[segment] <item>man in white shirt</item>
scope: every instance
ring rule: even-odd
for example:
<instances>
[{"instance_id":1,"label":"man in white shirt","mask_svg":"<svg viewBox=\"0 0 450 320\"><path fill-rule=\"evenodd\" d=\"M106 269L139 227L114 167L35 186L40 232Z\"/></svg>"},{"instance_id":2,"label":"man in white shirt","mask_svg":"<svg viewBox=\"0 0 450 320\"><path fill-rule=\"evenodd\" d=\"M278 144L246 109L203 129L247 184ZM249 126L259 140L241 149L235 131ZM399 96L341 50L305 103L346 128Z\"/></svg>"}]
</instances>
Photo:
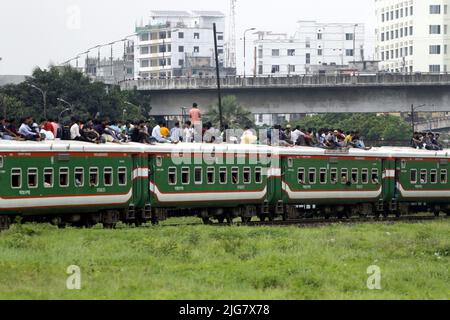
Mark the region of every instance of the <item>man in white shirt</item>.
<instances>
[{"instance_id":1,"label":"man in white shirt","mask_svg":"<svg viewBox=\"0 0 450 320\"><path fill-rule=\"evenodd\" d=\"M194 134L194 128L192 128L192 124L191 121L187 121L184 126L183 135L183 142L186 143L191 143L193 142Z\"/></svg>"},{"instance_id":2,"label":"man in white shirt","mask_svg":"<svg viewBox=\"0 0 450 320\"><path fill-rule=\"evenodd\" d=\"M165 124L161 122L156 126L154 128L152 132L152 137L159 143L169 143L171 142L163 137L162 138L161 131L161 126Z\"/></svg>"},{"instance_id":3,"label":"man in white shirt","mask_svg":"<svg viewBox=\"0 0 450 320\"><path fill-rule=\"evenodd\" d=\"M178 121L175 125L175 127L171 129L171 135L170 140L173 142L177 143L181 141L183 137L183 131L180 127L180 123Z\"/></svg>"},{"instance_id":4,"label":"man in white shirt","mask_svg":"<svg viewBox=\"0 0 450 320\"><path fill-rule=\"evenodd\" d=\"M80 126L80 121L74 118L72 118L72 121L73 123L70 129L70 136L71 140L79 140L81 139Z\"/></svg>"}]
</instances>

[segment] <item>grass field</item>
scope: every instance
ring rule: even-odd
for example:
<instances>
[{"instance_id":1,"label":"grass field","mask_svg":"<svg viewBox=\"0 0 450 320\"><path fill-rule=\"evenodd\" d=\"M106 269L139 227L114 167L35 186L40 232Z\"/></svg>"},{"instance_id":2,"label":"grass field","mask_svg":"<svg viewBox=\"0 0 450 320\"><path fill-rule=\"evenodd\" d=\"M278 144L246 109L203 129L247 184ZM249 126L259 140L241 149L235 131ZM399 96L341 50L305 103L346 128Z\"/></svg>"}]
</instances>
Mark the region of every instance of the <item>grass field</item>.
<instances>
[{"instance_id":1,"label":"grass field","mask_svg":"<svg viewBox=\"0 0 450 320\"><path fill-rule=\"evenodd\" d=\"M60 230L48 225L20 225L0 234L0 299L299 299L450 299L450 220L419 224L385 224L348 226L342 225L314 229L190 226L173 227L125 228L114 230L93 229L89 230L72 229ZM74 264L81 268L81 290L70 291L66 287L66 268ZM369 290L366 285L368 277L367 268L373 264L381 268L381 290ZM181 219L167 223L193 222Z\"/></svg>"}]
</instances>

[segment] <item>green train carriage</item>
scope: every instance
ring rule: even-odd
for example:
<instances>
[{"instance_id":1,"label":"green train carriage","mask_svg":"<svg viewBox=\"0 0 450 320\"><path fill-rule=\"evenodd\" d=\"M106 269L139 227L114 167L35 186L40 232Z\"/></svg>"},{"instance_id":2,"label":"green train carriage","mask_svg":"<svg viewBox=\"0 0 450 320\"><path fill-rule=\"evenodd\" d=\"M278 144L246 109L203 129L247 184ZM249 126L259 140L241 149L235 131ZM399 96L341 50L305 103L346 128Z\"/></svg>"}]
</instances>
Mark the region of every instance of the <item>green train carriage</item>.
<instances>
[{"instance_id":1,"label":"green train carriage","mask_svg":"<svg viewBox=\"0 0 450 320\"><path fill-rule=\"evenodd\" d=\"M101 222L110 227L120 219L126 220L136 218L136 208L140 208L141 218L146 218L145 205L148 201L148 192L144 191L146 187L146 176L142 169L145 163L144 150L140 145L130 145L126 147L118 145L96 145L72 141L38 142L23 142L1 141L0 146L0 227L6 228L16 216L20 216L25 220L45 220L60 225L68 223L91 225Z\"/></svg>"},{"instance_id":2,"label":"green train carriage","mask_svg":"<svg viewBox=\"0 0 450 320\"><path fill-rule=\"evenodd\" d=\"M270 147L256 146L192 144L181 144L176 146L166 145L152 147L150 153L150 195L152 208L156 211L158 216L179 212L189 215L198 215L207 223L213 218L222 222L226 220L230 221L234 218L241 217L243 221L248 221L253 217L257 216L263 219L269 216L274 205L277 185L273 181L272 156Z\"/></svg>"},{"instance_id":3,"label":"green train carriage","mask_svg":"<svg viewBox=\"0 0 450 320\"><path fill-rule=\"evenodd\" d=\"M450 213L450 184L449 177L450 171L448 150L444 151L438 151L414 150L402 148L398 148L393 150L396 155L396 197L398 204L398 209L401 214L405 214L427 210L433 211L435 215L439 215L441 212Z\"/></svg>"}]
</instances>

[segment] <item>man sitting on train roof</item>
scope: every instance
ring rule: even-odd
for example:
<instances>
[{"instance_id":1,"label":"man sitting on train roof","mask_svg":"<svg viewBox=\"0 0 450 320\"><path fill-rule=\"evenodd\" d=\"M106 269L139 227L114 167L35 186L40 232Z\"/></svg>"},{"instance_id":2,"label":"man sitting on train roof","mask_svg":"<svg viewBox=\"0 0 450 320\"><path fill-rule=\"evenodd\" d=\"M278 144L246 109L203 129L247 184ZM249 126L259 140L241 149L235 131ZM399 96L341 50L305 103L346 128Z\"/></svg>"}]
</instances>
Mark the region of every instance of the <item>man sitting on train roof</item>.
<instances>
[{"instance_id":1,"label":"man sitting on train roof","mask_svg":"<svg viewBox=\"0 0 450 320\"><path fill-rule=\"evenodd\" d=\"M10 129L10 123L4 117L0 117L0 139L5 140L22 140L19 135L18 135L11 130Z\"/></svg>"},{"instance_id":2,"label":"man sitting on train roof","mask_svg":"<svg viewBox=\"0 0 450 320\"><path fill-rule=\"evenodd\" d=\"M20 136L26 140L36 141L40 141L43 139L42 138L39 132L33 130L33 122L34 124L32 117L28 117L23 120L21 125L19 129L19 132Z\"/></svg>"}]
</instances>

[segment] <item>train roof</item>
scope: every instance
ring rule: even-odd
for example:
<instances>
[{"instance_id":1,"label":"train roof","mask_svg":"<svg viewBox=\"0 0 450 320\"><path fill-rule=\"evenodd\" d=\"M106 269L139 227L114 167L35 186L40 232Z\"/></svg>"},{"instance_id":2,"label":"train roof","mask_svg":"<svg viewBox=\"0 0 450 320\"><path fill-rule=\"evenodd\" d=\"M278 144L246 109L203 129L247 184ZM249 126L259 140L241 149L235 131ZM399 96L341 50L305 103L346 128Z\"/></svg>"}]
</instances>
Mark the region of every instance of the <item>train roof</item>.
<instances>
[{"instance_id":1,"label":"train roof","mask_svg":"<svg viewBox=\"0 0 450 320\"><path fill-rule=\"evenodd\" d=\"M97 144L75 141L65 141L61 140L45 141L36 142L32 141L26 141L0 140L0 152L124 152L137 153L145 151L145 145L135 143L119 144L111 143L101 144Z\"/></svg>"},{"instance_id":2,"label":"train roof","mask_svg":"<svg viewBox=\"0 0 450 320\"><path fill-rule=\"evenodd\" d=\"M119 144L115 143L97 144L75 141L64 141L60 140L36 142L30 141L14 141L0 140L0 152L105 152L148 153L197 152L197 153L206 152L228 153L227 152L254 154L272 152L284 156L322 156L351 157L372 157L376 158L383 157L389 158L393 157L434 158L450 158L450 149L439 151L418 150L408 147L389 147L373 148L370 150L352 149L336 150L327 150L319 148L303 147L272 147L264 145L245 145L223 144L189 144L181 143L176 145L172 144L166 144L148 145L136 143L125 143Z\"/></svg>"}]
</instances>

